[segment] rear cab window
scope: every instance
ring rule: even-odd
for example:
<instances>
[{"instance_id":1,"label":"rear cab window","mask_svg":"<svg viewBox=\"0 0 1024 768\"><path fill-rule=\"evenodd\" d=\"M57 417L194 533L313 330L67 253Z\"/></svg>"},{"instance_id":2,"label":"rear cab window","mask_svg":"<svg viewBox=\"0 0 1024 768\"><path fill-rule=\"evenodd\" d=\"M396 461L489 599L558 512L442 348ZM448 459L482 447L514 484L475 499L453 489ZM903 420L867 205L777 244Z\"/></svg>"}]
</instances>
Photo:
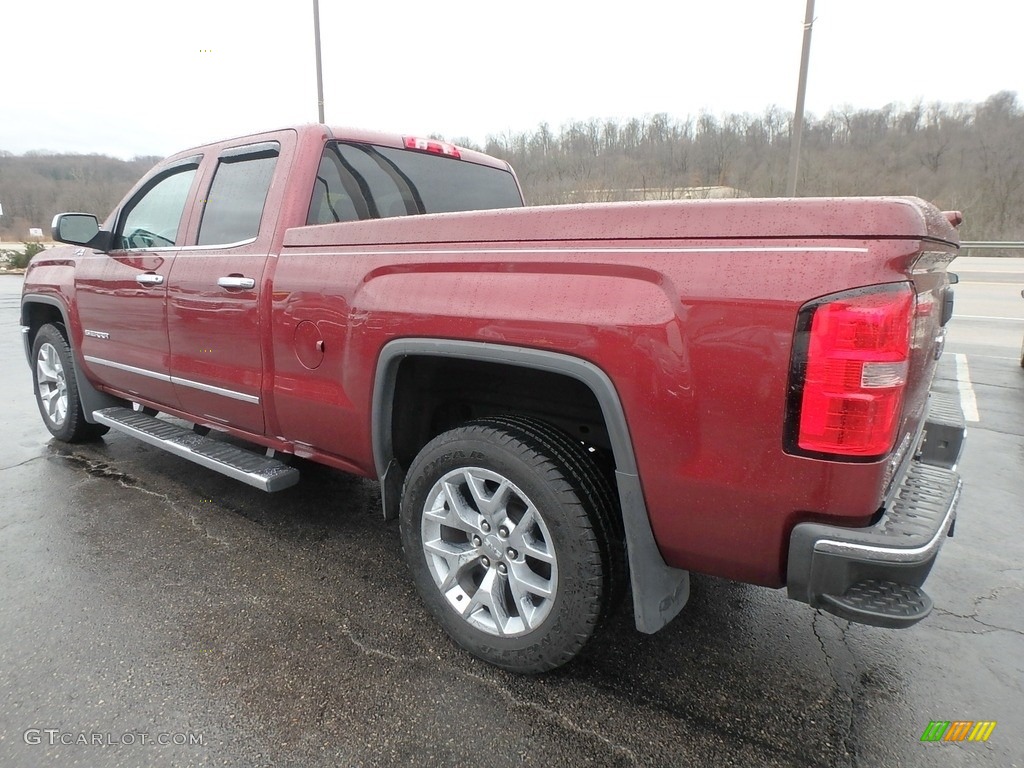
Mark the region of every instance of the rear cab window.
<instances>
[{"instance_id":1,"label":"rear cab window","mask_svg":"<svg viewBox=\"0 0 1024 768\"><path fill-rule=\"evenodd\" d=\"M317 173L306 223L312 225L410 215L520 207L524 204L514 175L507 170L460 159L419 151L364 143L331 141L326 144Z\"/></svg>"},{"instance_id":2,"label":"rear cab window","mask_svg":"<svg viewBox=\"0 0 1024 768\"><path fill-rule=\"evenodd\" d=\"M264 209L280 150L279 142L267 142L226 150L219 155L212 183L206 199L201 201L202 213L197 242L198 246L231 245L251 241L257 237Z\"/></svg>"}]
</instances>

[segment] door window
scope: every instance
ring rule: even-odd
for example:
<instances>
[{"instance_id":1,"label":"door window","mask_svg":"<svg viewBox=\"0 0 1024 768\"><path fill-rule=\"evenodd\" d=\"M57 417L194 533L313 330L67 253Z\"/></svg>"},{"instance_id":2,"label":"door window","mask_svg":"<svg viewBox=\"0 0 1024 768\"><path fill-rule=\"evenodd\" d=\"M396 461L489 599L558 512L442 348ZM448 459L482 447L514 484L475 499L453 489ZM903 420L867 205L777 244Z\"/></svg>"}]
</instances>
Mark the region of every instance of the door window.
<instances>
[{"instance_id":1,"label":"door window","mask_svg":"<svg viewBox=\"0 0 1024 768\"><path fill-rule=\"evenodd\" d=\"M219 161L208 196L203 205L203 212L198 239L198 245L220 245L233 244L254 239L258 234L263 211L275 168L278 150L276 143L273 149L267 149L265 144L260 151L234 156L222 156Z\"/></svg>"},{"instance_id":2,"label":"door window","mask_svg":"<svg viewBox=\"0 0 1024 768\"><path fill-rule=\"evenodd\" d=\"M177 242L179 228L186 201L197 169L195 164L174 169L147 186L136 198L127 205L122 215L122 221L115 242L115 249L148 249L174 246Z\"/></svg>"}]
</instances>

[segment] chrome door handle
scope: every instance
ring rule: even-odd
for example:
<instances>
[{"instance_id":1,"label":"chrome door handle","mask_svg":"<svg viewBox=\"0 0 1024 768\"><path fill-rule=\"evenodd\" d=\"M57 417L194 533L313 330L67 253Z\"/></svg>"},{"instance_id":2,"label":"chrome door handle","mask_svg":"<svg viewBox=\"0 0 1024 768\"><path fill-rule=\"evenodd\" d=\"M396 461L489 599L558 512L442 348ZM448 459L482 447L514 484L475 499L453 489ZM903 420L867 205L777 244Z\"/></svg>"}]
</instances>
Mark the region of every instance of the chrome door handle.
<instances>
[{"instance_id":1,"label":"chrome door handle","mask_svg":"<svg viewBox=\"0 0 1024 768\"><path fill-rule=\"evenodd\" d=\"M224 276L217 279L217 285L223 288L248 289L253 289L255 286L255 279L236 276Z\"/></svg>"},{"instance_id":2,"label":"chrome door handle","mask_svg":"<svg viewBox=\"0 0 1024 768\"><path fill-rule=\"evenodd\" d=\"M164 276L162 275L151 273L144 273L136 276L135 281L139 284L145 286L150 286L161 285L164 281Z\"/></svg>"}]
</instances>

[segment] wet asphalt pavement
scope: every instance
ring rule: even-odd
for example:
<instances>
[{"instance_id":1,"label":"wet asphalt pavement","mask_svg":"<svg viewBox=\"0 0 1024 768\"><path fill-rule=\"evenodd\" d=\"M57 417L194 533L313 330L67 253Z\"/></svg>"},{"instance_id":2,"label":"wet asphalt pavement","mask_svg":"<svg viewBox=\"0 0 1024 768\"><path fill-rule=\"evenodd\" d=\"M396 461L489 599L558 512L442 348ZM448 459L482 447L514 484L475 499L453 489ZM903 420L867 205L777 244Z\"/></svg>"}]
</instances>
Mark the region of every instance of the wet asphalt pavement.
<instances>
[{"instance_id":1,"label":"wet asphalt pavement","mask_svg":"<svg viewBox=\"0 0 1024 768\"><path fill-rule=\"evenodd\" d=\"M966 353L979 407L961 467L965 483L955 538L947 541L927 586L938 608L923 624L903 632L853 625L786 599L783 593L695 575L690 604L671 626L652 637L635 633L627 607L574 664L542 677L518 677L484 665L455 647L425 613L406 575L395 523L381 522L377 485L304 462L299 486L270 496L115 433L94 444L70 447L51 441L35 408L17 325L20 278L0 277L0 387L5 403L5 444L0 464L0 766L493 766L1024 766L1024 480L1024 371L1012 361L1021 337L989 342L1006 355L971 355L971 344L952 342L941 364L942 386L955 387L954 353ZM991 720L999 722L987 743L920 743L930 720Z\"/></svg>"}]
</instances>

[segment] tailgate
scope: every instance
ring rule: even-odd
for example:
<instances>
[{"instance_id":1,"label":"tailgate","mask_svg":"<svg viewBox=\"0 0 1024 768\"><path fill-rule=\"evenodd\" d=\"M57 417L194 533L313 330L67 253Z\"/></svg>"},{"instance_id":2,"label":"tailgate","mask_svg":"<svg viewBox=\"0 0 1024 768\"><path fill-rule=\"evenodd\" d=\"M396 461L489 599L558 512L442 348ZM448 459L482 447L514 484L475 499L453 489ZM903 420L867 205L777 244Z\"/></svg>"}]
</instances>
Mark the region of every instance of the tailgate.
<instances>
[{"instance_id":1,"label":"tailgate","mask_svg":"<svg viewBox=\"0 0 1024 768\"><path fill-rule=\"evenodd\" d=\"M915 452L908 449L916 445L929 413L930 390L938 360L943 352L948 324L953 312L953 288L947 273L948 264L957 256L959 237L956 229L962 218L957 212L944 213L922 201L915 201L920 209L927 234L920 239L920 252L909 262L907 273L916 292L906 389L901 426L890 465L895 468L906 461ZM930 406L939 419L946 409L936 401Z\"/></svg>"}]
</instances>

